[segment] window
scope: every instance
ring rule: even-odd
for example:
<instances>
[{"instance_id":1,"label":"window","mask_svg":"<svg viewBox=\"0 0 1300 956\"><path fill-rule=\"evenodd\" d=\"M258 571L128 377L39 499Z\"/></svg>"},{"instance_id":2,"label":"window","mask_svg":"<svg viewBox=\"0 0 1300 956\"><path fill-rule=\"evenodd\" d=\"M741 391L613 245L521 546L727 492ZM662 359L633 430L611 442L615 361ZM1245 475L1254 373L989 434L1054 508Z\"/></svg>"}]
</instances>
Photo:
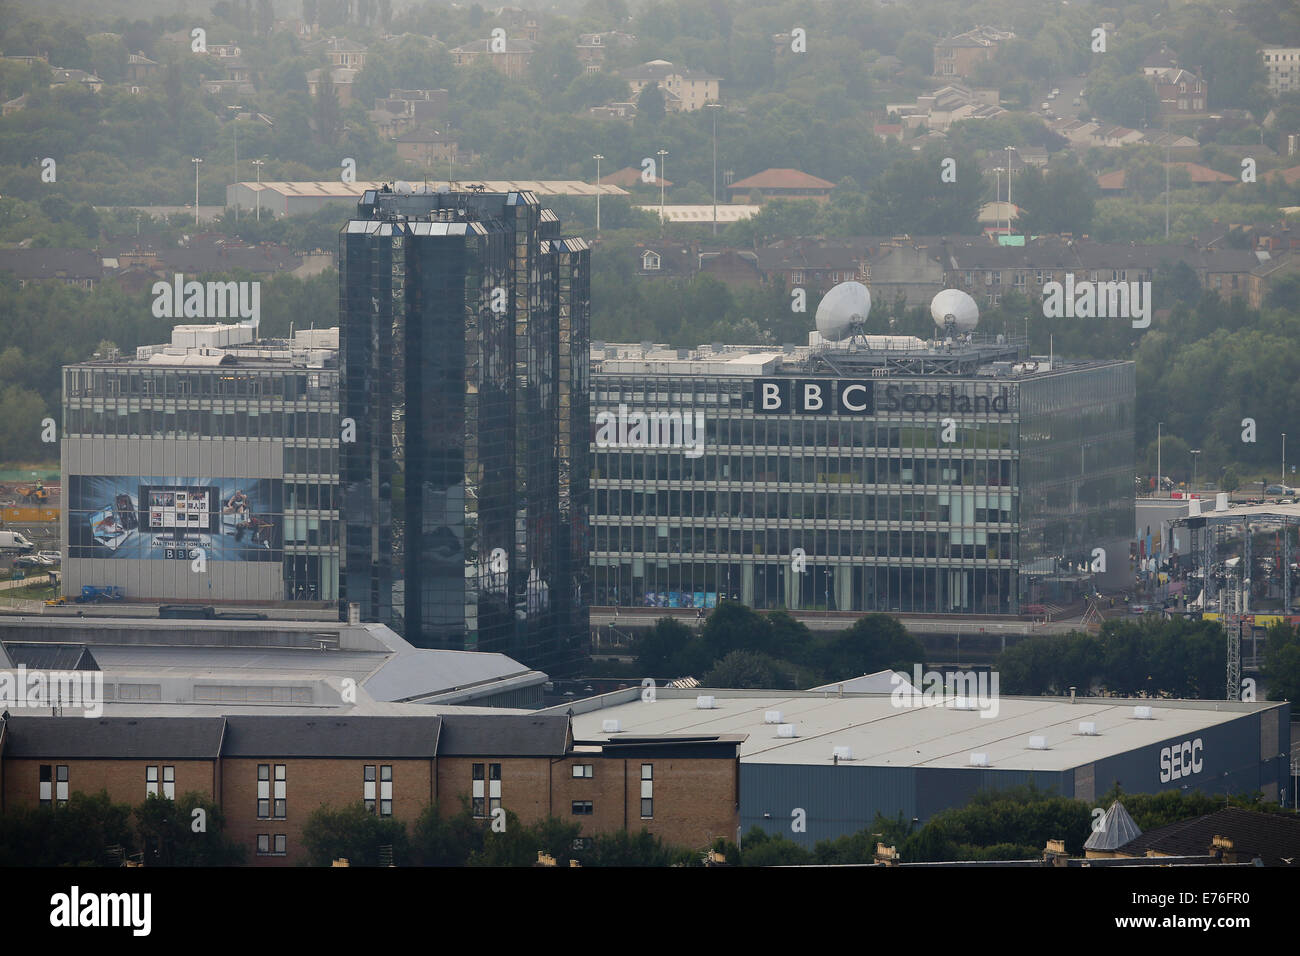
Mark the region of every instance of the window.
<instances>
[{"instance_id":1,"label":"window","mask_svg":"<svg viewBox=\"0 0 1300 956\"><path fill-rule=\"evenodd\" d=\"M573 767L573 778L593 778L593 765L587 764L575 764Z\"/></svg>"},{"instance_id":2,"label":"window","mask_svg":"<svg viewBox=\"0 0 1300 956\"><path fill-rule=\"evenodd\" d=\"M258 834L256 838L258 856L285 856L287 852L287 839L286 834Z\"/></svg>"},{"instance_id":3,"label":"window","mask_svg":"<svg viewBox=\"0 0 1300 956\"><path fill-rule=\"evenodd\" d=\"M287 765L273 765L259 764L258 769L257 798L257 814L259 819L285 819L287 812ZM272 768L274 772L274 780L272 780Z\"/></svg>"},{"instance_id":4,"label":"window","mask_svg":"<svg viewBox=\"0 0 1300 956\"><path fill-rule=\"evenodd\" d=\"M485 807L485 764L475 762L472 766L472 811L474 818L482 818L486 816Z\"/></svg>"},{"instance_id":5,"label":"window","mask_svg":"<svg viewBox=\"0 0 1300 956\"><path fill-rule=\"evenodd\" d=\"M381 765L380 770L380 791L379 812L380 816L391 816L393 811L392 807L393 801L393 778L391 765Z\"/></svg>"},{"instance_id":6,"label":"window","mask_svg":"<svg viewBox=\"0 0 1300 956\"><path fill-rule=\"evenodd\" d=\"M592 801L572 801L572 815L593 815L593 805Z\"/></svg>"},{"instance_id":7,"label":"window","mask_svg":"<svg viewBox=\"0 0 1300 956\"><path fill-rule=\"evenodd\" d=\"M653 764L641 764L641 815L643 819L653 818Z\"/></svg>"},{"instance_id":8,"label":"window","mask_svg":"<svg viewBox=\"0 0 1300 956\"><path fill-rule=\"evenodd\" d=\"M155 766L146 766L146 796L153 795L157 795L159 791L159 767Z\"/></svg>"},{"instance_id":9,"label":"window","mask_svg":"<svg viewBox=\"0 0 1300 956\"><path fill-rule=\"evenodd\" d=\"M659 255L648 250L642 254L643 271L659 271L661 267L661 260Z\"/></svg>"},{"instance_id":10,"label":"window","mask_svg":"<svg viewBox=\"0 0 1300 956\"><path fill-rule=\"evenodd\" d=\"M489 776L488 804L490 812L501 808L501 763L488 764Z\"/></svg>"},{"instance_id":11,"label":"window","mask_svg":"<svg viewBox=\"0 0 1300 956\"><path fill-rule=\"evenodd\" d=\"M370 812L374 812L376 807L376 765L365 765L363 772L363 799L366 810Z\"/></svg>"}]
</instances>

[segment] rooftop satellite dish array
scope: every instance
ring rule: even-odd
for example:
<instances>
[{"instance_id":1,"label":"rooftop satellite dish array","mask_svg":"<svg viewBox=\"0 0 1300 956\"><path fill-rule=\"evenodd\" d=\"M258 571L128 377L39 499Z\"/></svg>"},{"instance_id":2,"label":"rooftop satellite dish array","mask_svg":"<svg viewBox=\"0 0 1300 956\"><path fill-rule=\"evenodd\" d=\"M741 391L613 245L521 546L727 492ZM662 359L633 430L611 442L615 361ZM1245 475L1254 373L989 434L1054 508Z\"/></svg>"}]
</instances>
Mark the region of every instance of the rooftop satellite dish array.
<instances>
[{"instance_id":1,"label":"rooftop satellite dish array","mask_svg":"<svg viewBox=\"0 0 1300 956\"><path fill-rule=\"evenodd\" d=\"M851 281L838 284L828 291L818 306L815 317L816 329L824 341L837 342L867 335L866 322L872 305L870 290L861 282ZM931 313L934 323L948 339L970 334L978 326L979 312L976 302L969 294L957 289L945 289L938 293L931 302Z\"/></svg>"}]
</instances>

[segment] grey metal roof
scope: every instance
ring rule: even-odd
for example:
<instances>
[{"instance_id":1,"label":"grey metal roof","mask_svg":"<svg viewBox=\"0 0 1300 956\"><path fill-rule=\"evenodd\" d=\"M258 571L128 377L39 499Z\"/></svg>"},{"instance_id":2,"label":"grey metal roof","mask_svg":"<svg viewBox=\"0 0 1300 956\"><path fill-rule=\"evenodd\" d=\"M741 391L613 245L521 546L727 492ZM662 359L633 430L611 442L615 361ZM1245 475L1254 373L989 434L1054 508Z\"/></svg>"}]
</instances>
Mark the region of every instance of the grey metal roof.
<instances>
[{"instance_id":1,"label":"grey metal roof","mask_svg":"<svg viewBox=\"0 0 1300 956\"><path fill-rule=\"evenodd\" d=\"M10 717L5 728L5 758L117 759L214 759L219 753L225 720L219 717L183 718L170 717L89 719L82 717Z\"/></svg>"},{"instance_id":2,"label":"grey metal roof","mask_svg":"<svg viewBox=\"0 0 1300 956\"><path fill-rule=\"evenodd\" d=\"M1097 826L1084 844L1084 849L1105 850L1115 850L1142 835L1141 830L1120 802L1116 800L1108 809Z\"/></svg>"},{"instance_id":3,"label":"grey metal roof","mask_svg":"<svg viewBox=\"0 0 1300 956\"><path fill-rule=\"evenodd\" d=\"M561 756L566 753L569 736L569 719L564 715L538 716L449 716L443 717L443 732L439 747L439 756L489 755L494 756Z\"/></svg>"},{"instance_id":4,"label":"grey metal roof","mask_svg":"<svg viewBox=\"0 0 1300 956\"><path fill-rule=\"evenodd\" d=\"M10 667L22 665L29 669L50 670L99 670L100 668L94 657L85 646L76 644L60 644L9 642L4 642L4 657L8 660Z\"/></svg>"},{"instance_id":5,"label":"grey metal roof","mask_svg":"<svg viewBox=\"0 0 1300 956\"><path fill-rule=\"evenodd\" d=\"M226 739L223 754L228 757L316 757L327 758L356 757L431 758L436 755L442 718L438 716L413 717L264 716L227 716Z\"/></svg>"}]
</instances>

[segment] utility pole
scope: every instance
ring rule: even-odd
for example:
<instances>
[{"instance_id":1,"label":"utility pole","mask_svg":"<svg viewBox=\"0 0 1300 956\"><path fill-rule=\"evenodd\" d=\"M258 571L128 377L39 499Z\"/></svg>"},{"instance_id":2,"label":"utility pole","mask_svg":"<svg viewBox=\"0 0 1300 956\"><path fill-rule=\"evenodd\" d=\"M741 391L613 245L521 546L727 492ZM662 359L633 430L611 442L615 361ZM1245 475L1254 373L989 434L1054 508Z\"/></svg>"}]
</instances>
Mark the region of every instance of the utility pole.
<instances>
[{"instance_id":1,"label":"utility pole","mask_svg":"<svg viewBox=\"0 0 1300 956\"><path fill-rule=\"evenodd\" d=\"M195 201L194 205L195 219L195 225L197 229L199 221L199 167L203 161L201 158L191 158L194 165L195 175Z\"/></svg>"},{"instance_id":2,"label":"utility pole","mask_svg":"<svg viewBox=\"0 0 1300 956\"><path fill-rule=\"evenodd\" d=\"M660 209L661 232L662 232L664 220L664 181L665 157L669 154L667 150L660 148L657 152L659 159L659 165L657 171L657 176L659 180L661 194Z\"/></svg>"},{"instance_id":3,"label":"utility pole","mask_svg":"<svg viewBox=\"0 0 1300 956\"><path fill-rule=\"evenodd\" d=\"M597 191L596 196L596 235L599 237L601 217L600 213L601 187L600 164L604 158L603 154L593 154L593 158L596 162L596 187Z\"/></svg>"},{"instance_id":4,"label":"utility pole","mask_svg":"<svg viewBox=\"0 0 1300 956\"><path fill-rule=\"evenodd\" d=\"M244 108L241 106L231 106L227 108L236 111L232 123L234 134L234 160L236 189L235 218L237 224L239 219L240 204L238 194L238 185L239 181L238 166L238 124L239 111Z\"/></svg>"},{"instance_id":5,"label":"utility pole","mask_svg":"<svg viewBox=\"0 0 1300 956\"><path fill-rule=\"evenodd\" d=\"M261 169L264 164L264 160L253 160L252 165L256 168L257 176L257 183L258 187L255 201L256 205L256 221L260 223L260 199Z\"/></svg>"},{"instance_id":6,"label":"utility pole","mask_svg":"<svg viewBox=\"0 0 1300 956\"><path fill-rule=\"evenodd\" d=\"M1163 478L1161 467L1161 435L1163 422L1159 422L1158 427L1157 454L1157 478L1156 497L1161 497Z\"/></svg>"},{"instance_id":7,"label":"utility pole","mask_svg":"<svg viewBox=\"0 0 1300 956\"><path fill-rule=\"evenodd\" d=\"M717 116L717 112L722 106L717 103L707 104L713 115L713 155L712 188L713 214L712 235L717 236Z\"/></svg>"}]
</instances>

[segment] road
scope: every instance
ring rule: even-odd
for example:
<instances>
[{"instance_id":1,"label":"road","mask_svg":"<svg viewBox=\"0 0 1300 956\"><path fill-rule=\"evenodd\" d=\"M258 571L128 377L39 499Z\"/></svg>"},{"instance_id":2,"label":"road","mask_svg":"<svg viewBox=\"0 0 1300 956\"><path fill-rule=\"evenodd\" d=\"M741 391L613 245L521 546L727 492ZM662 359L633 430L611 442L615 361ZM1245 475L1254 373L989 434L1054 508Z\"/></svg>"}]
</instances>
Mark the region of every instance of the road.
<instances>
[{"instance_id":1,"label":"road","mask_svg":"<svg viewBox=\"0 0 1300 956\"><path fill-rule=\"evenodd\" d=\"M951 634L1005 634L1009 635L1058 634L1080 629L1082 625L1079 617L1045 623L1007 618L988 618L965 616L933 616L896 614L902 624L912 633ZM594 627L613 626L617 629L631 627L650 627L657 619L668 616L689 624L696 620L698 610L687 608L624 608L592 607L590 611L590 624ZM792 616L813 631L842 630L852 625L865 612L790 611Z\"/></svg>"}]
</instances>

